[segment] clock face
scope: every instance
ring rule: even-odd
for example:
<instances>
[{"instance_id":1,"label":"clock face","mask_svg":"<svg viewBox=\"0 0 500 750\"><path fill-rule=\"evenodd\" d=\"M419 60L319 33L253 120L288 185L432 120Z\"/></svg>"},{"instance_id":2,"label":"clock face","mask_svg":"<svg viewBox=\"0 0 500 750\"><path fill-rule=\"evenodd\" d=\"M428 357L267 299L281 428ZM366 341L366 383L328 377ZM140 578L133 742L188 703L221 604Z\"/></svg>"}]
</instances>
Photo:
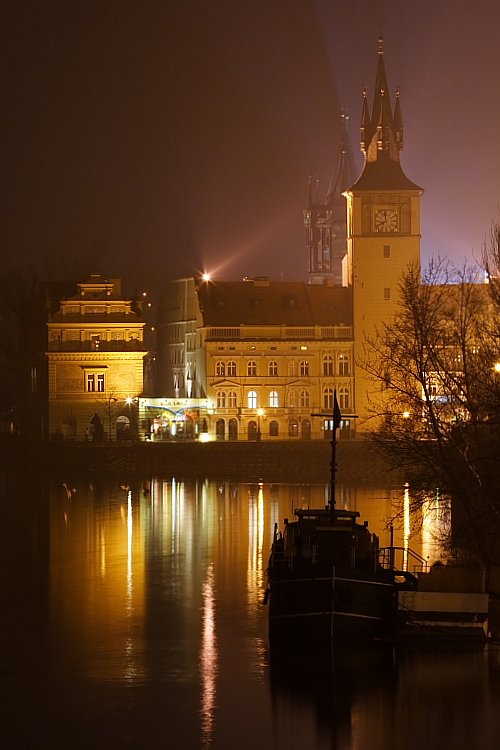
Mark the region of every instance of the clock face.
<instances>
[{"instance_id":1,"label":"clock face","mask_svg":"<svg viewBox=\"0 0 500 750\"><path fill-rule=\"evenodd\" d=\"M377 209L374 214L374 228L376 232L397 232L399 229L399 218L398 211L395 209L382 208L384 209Z\"/></svg>"}]
</instances>

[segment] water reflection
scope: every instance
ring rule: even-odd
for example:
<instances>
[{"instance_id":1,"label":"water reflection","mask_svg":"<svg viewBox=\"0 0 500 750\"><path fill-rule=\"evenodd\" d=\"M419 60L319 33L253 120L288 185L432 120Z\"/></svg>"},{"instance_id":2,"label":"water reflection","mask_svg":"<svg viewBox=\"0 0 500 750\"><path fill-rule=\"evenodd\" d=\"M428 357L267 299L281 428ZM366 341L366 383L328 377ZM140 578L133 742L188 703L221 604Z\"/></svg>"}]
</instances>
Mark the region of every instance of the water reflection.
<instances>
[{"instance_id":1,"label":"water reflection","mask_svg":"<svg viewBox=\"0 0 500 750\"><path fill-rule=\"evenodd\" d=\"M267 609L261 605L273 529L298 506L324 507L329 489L323 485L260 485L153 479L132 483L96 480L53 484L49 489L0 484L4 528L2 582L5 605L0 624L0 698L9 721L3 726L12 747L181 747L185 750L204 748L316 748L419 748L423 746L462 749L474 734L476 750L494 750L499 741L500 659L492 648L480 654L450 655L355 651L331 655L298 654L293 644L281 657L267 648ZM389 543L388 521L394 513L395 492L381 488L338 487L338 504L359 512L379 536L382 547ZM416 535L411 517L407 543L427 559L439 554L433 535L444 517L434 507ZM395 543L404 547L405 529L396 529Z\"/></svg>"}]
</instances>

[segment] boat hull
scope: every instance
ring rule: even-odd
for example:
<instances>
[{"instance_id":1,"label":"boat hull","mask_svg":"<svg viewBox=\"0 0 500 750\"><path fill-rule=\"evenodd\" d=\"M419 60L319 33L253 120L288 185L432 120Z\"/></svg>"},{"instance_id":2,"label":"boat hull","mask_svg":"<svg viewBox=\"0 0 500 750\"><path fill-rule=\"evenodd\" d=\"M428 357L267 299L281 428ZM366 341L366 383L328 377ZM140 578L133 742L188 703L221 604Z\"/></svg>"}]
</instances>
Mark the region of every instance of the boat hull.
<instances>
[{"instance_id":1,"label":"boat hull","mask_svg":"<svg viewBox=\"0 0 500 750\"><path fill-rule=\"evenodd\" d=\"M338 569L328 573L316 571L313 576L304 571L271 576L269 584L269 630L271 638L285 638L310 637L340 640L381 639L392 637L396 619L396 592L393 584L370 574L350 569Z\"/></svg>"}]
</instances>

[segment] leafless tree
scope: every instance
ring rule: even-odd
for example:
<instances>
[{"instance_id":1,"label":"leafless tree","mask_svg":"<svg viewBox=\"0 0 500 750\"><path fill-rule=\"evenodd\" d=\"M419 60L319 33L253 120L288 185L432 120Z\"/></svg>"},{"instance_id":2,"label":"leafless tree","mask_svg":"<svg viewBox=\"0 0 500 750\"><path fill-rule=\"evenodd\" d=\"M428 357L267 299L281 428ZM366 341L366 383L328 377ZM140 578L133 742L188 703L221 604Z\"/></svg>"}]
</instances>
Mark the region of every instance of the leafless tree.
<instances>
[{"instance_id":1,"label":"leafless tree","mask_svg":"<svg viewBox=\"0 0 500 750\"><path fill-rule=\"evenodd\" d=\"M419 506L434 487L453 498L454 519L450 544L470 549L487 564L500 557L500 459L500 389L498 321L500 312L500 302L495 285L482 283L477 269L466 266L457 269L448 260L438 259L431 262L421 275L419 267L410 267L403 276L400 286L400 306L393 321L383 325L366 344L363 365L372 380L371 404L378 428L372 434L373 442L403 474L411 486L413 502Z\"/></svg>"}]
</instances>

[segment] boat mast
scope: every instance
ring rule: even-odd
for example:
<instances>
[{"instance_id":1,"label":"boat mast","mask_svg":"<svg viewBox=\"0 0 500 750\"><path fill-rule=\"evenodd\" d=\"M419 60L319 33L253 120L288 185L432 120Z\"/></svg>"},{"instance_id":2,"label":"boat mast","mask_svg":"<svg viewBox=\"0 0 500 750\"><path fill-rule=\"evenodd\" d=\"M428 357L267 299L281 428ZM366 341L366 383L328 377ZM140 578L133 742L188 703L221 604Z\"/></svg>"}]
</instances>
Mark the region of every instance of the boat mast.
<instances>
[{"instance_id":1,"label":"boat mast","mask_svg":"<svg viewBox=\"0 0 500 750\"><path fill-rule=\"evenodd\" d=\"M337 398L337 393L335 388L333 396L332 434L331 447L330 485L330 497L329 501L330 519L332 522L334 518L336 499L336 434L337 430L340 426L342 418Z\"/></svg>"}]
</instances>

